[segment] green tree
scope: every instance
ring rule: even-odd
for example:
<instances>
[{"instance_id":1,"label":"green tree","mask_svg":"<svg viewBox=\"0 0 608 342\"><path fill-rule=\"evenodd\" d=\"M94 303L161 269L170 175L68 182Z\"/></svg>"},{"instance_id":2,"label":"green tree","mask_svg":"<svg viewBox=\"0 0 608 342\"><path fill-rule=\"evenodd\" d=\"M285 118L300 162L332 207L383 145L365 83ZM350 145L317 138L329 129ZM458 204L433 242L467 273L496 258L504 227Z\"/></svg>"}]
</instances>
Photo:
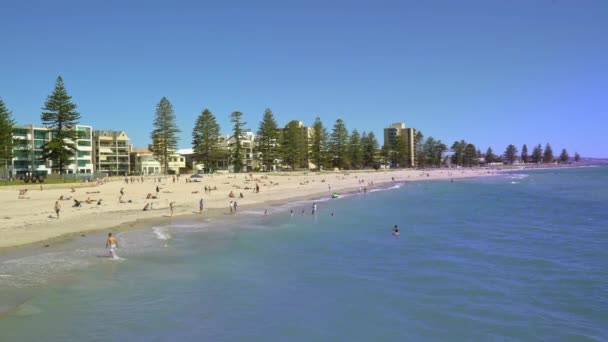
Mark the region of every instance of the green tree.
<instances>
[{"instance_id":1,"label":"green tree","mask_svg":"<svg viewBox=\"0 0 608 342\"><path fill-rule=\"evenodd\" d=\"M207 109L204 109L198 117L195 124L192 134L193 140L192 139L193 150L198 160L203 162L207 169L211 168L213 162L218 160L220 147L219 147L220 127L216 120L215 116Z\"/></svg>"},{"instance_id":2,"label":"green tree","mask_svg":"<svg viewBox=\"0 0 608 342\"><path fill-rule=\"evenodd\" d=\"M532 153L531 158L532 163L533 163L537 164L542 162L543 155L542 148L542 147L539 143L534 149Z\"/></svg>"},{"instance_id":3,"label":"green tree","mask_svg":"<svg viewBox=\"0 0 608 342\"><path fill-rule=\"evenodd\" d=\"M14 120L12 118L12 113L8 109L2 99L0 97L0 162L4 166L4 170L8 172L8 166L13 158L13 140L12 133L14 124Z\"/></svg>"},{"instance_id":4,"label":"green tree","mask_svg":"<svg viewBox=\"0 0 608 342\"><path fill-rule=\"evenodd\" d=\"M458 166L463 166L465 165L464 160L464 152L467 145L467 143L463 140L459 141L455 141L451 147L452 152L453 150L452 160L452 164L454 164Z\"/></svg>"},{"instance_id":5,"label":"green tree","mask_svg":"<svg viewBox=\"0 0 608 342\"><path fill-rule=\"evenodd\" d=\"M43 154L43 158L52 161L52 168L62 174L64 173L65 166L70 164L70 160L75 156L77 149L75 141L80 137L75 127L77 126L81 115L76 111L77 105L71 102L71 98L68 94L60 75L56 81L55 87L53 93L47 97L41 116L41 123L50 129L52 138L42 146Z\"/></svg>"},{"instance_id":6,"label":"green tree","mask_svg":"<svg viewBox=\"0 0 608 342\"><path fill-rule=\"evenodd\" d=\"M504 160L510 164L512 164L515 162L517 153L517 149L513 144L509 144L511 145L508 145L504 153Z\"/></svg>"},{"instance_id":7,"label":"green tree","mask_svg":"<svg viewBox=\"0 0 608 342\"><path fill-rule=\"evenodd\" d=\"M395 137L395 138L390 146L391 153L390 154L390 161L393 167L401 167L405 166L407 162L407 158L405 144L405 137L400 135Z\"/></svg>"},{"instance_id":8,"label":"green tree","mask_svg":"<svg viewBox=\"0 0 608 342\"><path fill-rule=\"evenodd\" d=\"M492 148L490 147L489 146L484 156L485 162L488 163L492 163L497 162L497 157L493 152Z\"/></svg>"},{"instance_id":9,"label":"green tree","mask_svg":"<svg viewBox=\"0 0 608 342\"><path fill-rule=\"evenodd\" d=\"M153 155L159 160L164 169L164 174L168 173L169 169L168 165L169 161L169 156L175 152L179 140L177 133L181 132L176 124L176 117L172 105L166 97L163 97L157 105L155 113L155 119L153 123L153 130L151 134Z\"/></svg>"},{"instance_id":10,"label":"green tree","mask_svg":"<svg viewBox=\"0 0 608 342\"><path fill-rule=\"evenodd\" d=\"M440 167L443 163L443 157L444 153L448 150L447 146L440 140L436 140L431 150L431 160L434 166Z\"/></svg>"},{"instance_id":11,"label":"green tree","mask_svg":"<svg viewBox=\"0 0 608 342\"><path fill-rule=\"evenodd\" d=\"M256 138L256 146L255 151L259 154L261 163L265 166L267 171L271 171L275 162L279 155L279 149L278 145L279 141L279 132L278 125L271 110L270 109L266 109L262 120L259 125Z\"/></svg>"},{"instance_id":12,"label":"green tree","mask_svg":"<svg viewBox=\"0 0 608 342\"><path fill-rule=\"evenodd\" d=\"M521 161L524 163L528 163L529 161L528 149L526 144L525 143L522 147L521 156Z\"/></svg>"},{"instance_id":13,"label":"green tree","mask_svg":"<svg viewBox=\"0 0 608 342\"><path fill-rule=\"evenodd\" d=\"M477 153L475 145L469 143L465 146L464 151L463 161L464 165L470 167L475 166L479 164L478 153Z\"/></svg>"},{"instance_id":14,"label":"green tree","mask_svg":"<svg viewBox=\"0 0 608 342\"><path fill-rule=\"evenodd\" d=\"M546 163L551 163L555 160L552 149L549 143L547 143L544 151L543 158L543 162Z\"/></svg>"},{"instance_id":15,"label":"green tree","mask_svg":"<svg viewBox=\"0 0 608 342\"><path fill-rule=\"evenodd\" d=\"M294 171L299 167L306 167L308 156L308 149L307 130L303 127L301 127L299 122L294 120L290 122L285 126L281 139L281 154L283 163L290 166Z\"/></svg>"},{"instance_id":16,"label":"green tree","mask_svg":"<svg viewBox=\"0 0 608 342\"><path fill-rule=\"evenodd\" d=\"M425 166L428 165L437 166L437 167L441 166L443 159L443 155L448 147L439 140L436 140L432 137L428 137L425 142L423 146L423 158L421 158Z\"/></svg>"},{"instance_id":17,"label":"green tree","mask_svg":"<svg viewBox=\"0 0 608 342\"><path fill-rule=\"evenodd\" d=\"M363 163L364 167L370 167L376 169L380 168L380 164L378 161L379 148L379 144L373 132L366 133L365 130L362 134L361 141L363 148Z\"/></svg>"},{"instance_id":18,"label":"green tree","mask_svg":"<svg viewBox=\"0 0 608 342\"><path fill-rule=\"evenodd\" d=\"M243 161L243 147L241 142L242 138L243 127L247 123L241 121L242 113L238 111L231 112L231 117L230 121L234 124L233 127L233 134L234 142L231 143L231 159L233 167L233 171L238 173L242 171L244 166Z\"/></svg>"},{"instance_id":19,"label":"green tree","mask_svg":"<svg viewBox=\"0 0 608 342\"><path fill-rule=\"evenodd\" d=\"M581 159L581 157L579 153L577 152L575 152L574 159L575 162L579 162Z\"/></svg>"},{"instance_id":20,"label":"green tree","mask_svg":"<svg viewBox=\"0 0 608 342\"><path fill-rule=\"evenodd\" d=\"M415 158L415 164L419 167L424 167L424 155L423 150L424 140L424 136L421 131L417 131L415 136L414 137L414 147L415 155L414 160Z\"/></svg>"},{"instance_id":21,"label":"green tree","mask_svg":"<svg viewBox=\"0 0 608 342\"><path fill-rule=\"evenodd\" d=\"M391 158L392 152L391 147L387 144L386 144L382 146L380 153L380 163L384 166L390 165L392 163Z\"/></svg>"},{"instance_id":22,"label":"green tree","mask_svg":"<svg viewBox=\"0 0 608 342\"><path fill-rule=\"evenodd\" d=\"M561 163L567 163L569 160L569 156L567 151L564 147L564 150L563 148L559 157L560 164Z\"/></svg>"},{"instance_id":23,"label":"green tree","mask_svg":"<svg viewBox=\"0 0 608 342\"><path fill-rule=\"evenodd\" d=\"M342 119L337 119L334 125L332 133L330 137L330 149L332 157L333 166L341 169L345 169L348 165L348 131L346 128Z\"/></svg>"},{"instance_id":24,"label":"green tree","mask_svg":"<svg viewBox=\"0 0 608 342\"><path fill-rule=\"evenodd\" d=\"M359 133L355 128L351 133L348 145L348 152L350 163L351 169L358 169L363 167L363 147L361 141L361 137Z\"/></svg>"},{"instance_id":25,"label":"green tree","mask_svg":"<svg viewBox=\"0 0 608 342\"><path fill-rule=\"evenodd\" d=\"M319 117L316 117L313 127L311 146L310 160L316 167L319 172L322 166L326 165L327 161L327 155L328 134L322 122Z\"/></svg>"}]
</instances>

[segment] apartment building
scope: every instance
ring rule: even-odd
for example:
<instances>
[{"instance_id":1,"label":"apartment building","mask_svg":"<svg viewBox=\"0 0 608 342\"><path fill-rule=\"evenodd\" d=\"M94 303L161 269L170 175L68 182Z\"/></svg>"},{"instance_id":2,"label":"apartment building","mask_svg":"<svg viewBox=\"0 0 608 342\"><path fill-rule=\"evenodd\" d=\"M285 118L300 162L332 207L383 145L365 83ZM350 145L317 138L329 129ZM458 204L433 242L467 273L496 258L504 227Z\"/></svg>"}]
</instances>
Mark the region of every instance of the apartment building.
<instances>
[{"instance_id":1,"label":"apartment building","mask_svg":"<svg viewBox=\"0 0 608 342\"><path fill-rule=\"evenodd\" d=\"M235 172L247 172L252 171L258 168L258 162L256 156L254 155L255 143L255 137L254 133L249 130L244 130L241 134L241 138L240 143L243 150L243 170L231 170L232 166L232 163L228 163L228 170ZM228 159L232 158L231 152L235 143L236 143L236 139L231 135L227 135L220 138L220 149L225 149L228 153Z\"/></svg>"},{"instance_id":2,"label":"apartment building","mask_svg":"<svg viewBox=\"0 0 608 342\"><path fill-rule=\"evenodd\" d=\"M416 133L416 129L412 128L406 128L405 123L392 123L389 127L384 129L384 144L389 146L393 145L396 139L401 139L401 142L403 142L402 147L405 151L409 158L409 166L415 166L415 145L414 140Z\"/></svg>"},{"instance_id":3,"label":"apartment building","mask_svg":"<svg viewBox=\"0 0 608 342\"><path fill-rule=\"evenodd\" d=\"M13 157L10 174L14 177L22 176L27 174L40 175L48 175L52 173L53 166L52 161L44 159L42 153L42 146L51 140L52 134L49 128L43 126L25 125L15 125L13 128ZM65 174L91 174L95 171L92 156L92 126L77 125L74 129L79 132L79 137L74 143L77 150L75 155L70 164L65 167Z\"/></svg>"},{"instance_id":4,"label":"apartment building","mask_svg":"<svg viewBox=\"0 0 608 342\"><path fill-rule=\"evenodd\" d=\"M100 173L104 173L109 176L126 175L130 174L130 139L124 131L98 130L93 132L93 158L96 172Z\"/></svg>"}]
</instances>

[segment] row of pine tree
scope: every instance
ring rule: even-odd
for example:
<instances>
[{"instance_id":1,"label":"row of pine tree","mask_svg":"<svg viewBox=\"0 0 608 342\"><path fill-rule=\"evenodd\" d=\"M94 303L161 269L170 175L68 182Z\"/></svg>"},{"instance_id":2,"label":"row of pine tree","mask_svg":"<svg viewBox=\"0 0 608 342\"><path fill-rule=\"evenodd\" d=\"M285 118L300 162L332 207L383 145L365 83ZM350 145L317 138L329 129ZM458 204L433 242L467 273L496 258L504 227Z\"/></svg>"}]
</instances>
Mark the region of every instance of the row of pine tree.
<instances>
[{"instance_id":1,"label":"row of pine tree","mask_svg":"<svg viewBox=\"0 0 608 342\"><path fill-rule=\"evenodd\" d=\"M271 110L266 109L258 126L254 153L263 170L273 170L280 160L282 166L287 166L294 170L308 167L309 161L318 169L323 168L356 169L371 168L378 169L382 164L394 167L412 167L412 161L418 167L439 167L449 162L454 165L471 167L479 165L482 159L487 163L502 162L512 164L519 160L525 163L553 163L555 159L550 143L543 149L539 143L529 155L527 145L523 145L519 157L517 148L510 144L501 156L495 155L490 147L484 155L474 145L463 140L453 142L451 160L445 157L448 146L432 137L425 138L419 130L414 137L414 159L410 154L410 147L404 137L396 138L393 144L380 147L374 133L353 129L350 133L342 119L336 119L330 134L319 117L315 119L311 133L301 127L298 121L291 121L284 128L280 128ZM65 87L62 78L58 77L53 92L46 99L41 117L42 124L53 131L52 139L42 146L44 159L53 161L53 168L62 173L77 151L74 143L79 133L74 129L81 118ZM244 151L241 143L242 133L246 124L243 120L243 113L236 111L231 113L232 133L232 143L228 152L220 147L220 127L211 111L205 108L197 118L192 133L192 146L198 162L204 163L206 167L215 167L219 161L228 161L235 170L243 170ZM151 138L153 152L167 171L169 157L177 148L180 130L177 126L175 113L169 100L163 97L157 105ZM6 167L13 157L12 128L15 122L4 102L0 98L0 159ZM557 160L563 163L569 162L570 157L564 148ZM577 152L574 159L577 163L581 158Z\"/></svg>"}]
</instances>

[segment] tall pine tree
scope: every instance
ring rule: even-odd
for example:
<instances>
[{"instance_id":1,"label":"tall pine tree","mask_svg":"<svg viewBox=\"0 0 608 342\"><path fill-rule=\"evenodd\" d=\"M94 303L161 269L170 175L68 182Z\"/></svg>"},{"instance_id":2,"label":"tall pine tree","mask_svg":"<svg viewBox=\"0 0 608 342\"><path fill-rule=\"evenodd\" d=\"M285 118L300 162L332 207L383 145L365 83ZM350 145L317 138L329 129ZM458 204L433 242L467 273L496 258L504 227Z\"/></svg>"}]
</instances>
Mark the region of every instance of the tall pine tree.
<instances>
[{"instance_id":1,"label":"tall pine tree","mask_svg":"<svg viewBox=\"0 0 608 342\"><path fill-rule=\"evenodd\" d=\"M363 132L361 140L363 147L363 161L364 167L370 167L376 169L380 168L380 164L378 161L379 148L379 144L373 132L368 132L370 133Z\"/></svg>"},{"instance_id":2,"label":"tall pine tree","mask_svg":"<svg viewBox=\"0 0 608 342\"><path fill-rule=\"evenodd\" d=\"M241 172L244 166L243 161L244 155L242 143L242 137L243 127L247 123L241 121L242 113L237 111L231 113L231 117L230 121L234 124L233 127L233 135L234 141L231 145L231 159L233 167L233 172Z\"/></svg>"},{"instance_id":3,"label":"tall pine tree","mask_svg":"<svg viewBox=\"0 0 608 342\"><path fill-rule=\"evenodd\" d=\"M215 117L208 109L204 109L197 118L192 134L193 139L192 144L194 153L199 161L203 162L205 169L210 170L219 157L219 150L220 127Z\"/></svg>"},{"instance_id":4,"label":"tall pine tree","mask_svg":"<svg viewBox=\"0 0 608 342\"><path fill-rule=\"evenodd\" d=\"M332 133L330 139L330 149L332 154L333 166L341 169L345 169L348 164L348 141L349 135L347 130L342 119L337 119L334 125Z\"/></svg>"},{"instance_id":5,"label":"tall pine tree","mask_svg":"<svg viewBox=\"0 0 608 342\"><path fill-rule=\"evenodd\" d=\"M517 149L513 144L509 144L511 145L508 145L504 153L504 159L507 163L512 164L515 162L517 153Z\"/></svg>"},{"instance_id":6,"label":"tall pine tree","mask_svg":"<svg viewBox=\"0 0 608 342\"><path fill-rule=\"evenodd\" d=\"M493 163L497 161L497 157L493 152L492 148L490 147L489 146L484 157L486 163Z\"/></svg>"},{"instance_id":7,"label":"tall pine tree","mask_svg":"<svg viewBox=\"0 0 608 342\"><path fill-rule=\"evenodd\" d=\"M63 175L66 166L70 164L70 160L74 157L77 151L76 142L79 136L76 127L80 118L80 114L76 111L77 105L71 102L71 98L68 94L61 76L59 76L56 81L55 87L52 94L48 96L41 114L41 120L43 125L49 128L52 138L42 146L43 154L43 158L52 161L52 169Z\"/></svg>"},{"instance_id":8,"label":"tall pine tree","mask_svg":"<svg viewBox=\"0 0 608 342\"><path fill-rule=\"evenodd\" d=\"M172 105L166 97L163 97L157 105L153 125L153 131L151 132L152 146L152 151L154 155L160 162L163 167L163 171L166 175L170 169L168 165L170 155L174 153L177 148L178 138L177 133L181 132L176 124L176 117Z\"/></svg>"},{"instance_id":9,"label":"tall pine tree","mask_svg":"<svg viewBox=\"0 0 608 342\"><path fill-rule=\"evenodd\" d=\"M579 153L577 152L575 152L574 159L575 162L579 162L581 159L581 157Z\"/></svg>"},{"instance_id":10,"label":"tall pine tree","mask_svg":"<svg viewBox=\"0 0 608 342\"><path fill-rule=\"evenodd\" d=\"M549 143L547 143L544 151L543 158L543 162L546 163L551 163L555 160L552 149Z\"/></svg>"},{"instance_id":11,"label":"tall pine tree","mask_svg":"<svg viewBox=\"0 0 608 342\"><path fill-rule=\"evenodd\" d=\"M308 148L307 131L306 127L301 127L299 121L294 120L288 123L283 131L281 139L281 154L283 163L290 166L294 172L297 168L306 167L308 157L307 152Z\"/></svg>"},{"instance_id":12,"label":"tall pine tree","mask_svg":"<svg viewBox=\"0 0 608 342\"><path fill-rule=\"evenodd\" d=\"M420 167L424 167L425 166L420 163L424 164L423 160L424 158L423 148L424 142L424 136L422 132L418 130L414 138L414 151L415 155L414 158L416 166Z\"/></svg>"},{"instance_id":13,"label":"tall pine tree","mask_svg":"<svg viewBox=\"0 0 608 342\"><path fill-rule=\"evenodd\" d=\"M350 135L348 150L349 159L350 161L350 165L351 169L360 169L363 165L363 148L361 142L361 138L359 132L355 128Z\"/></svg>"},{"instance_id":14,"label":"tall pine tree","mask_svg":"<svg viewBox=\"0 0 608 342\"><path fill-rule=\"evenodd\" d=\"M262 120L259 125L256 138L256 151L260 157L261 164L265 166L266 171L271 171L279 154L279 148L278 144L279 134L278 126L271 109L266 109Z\"/></svg>"},{"instance_id":15,"label":"tall pine tree","mask_svg":"<svg viewBox=\"0 0 608 342\"><path fill-rule=\"evenodd\" d=\"M4 172L0 176L8 177L8 166L11 162L13 158L13 141L12 134L14 122L11 111L10 112L1 98L0 99L0 165L3 165Z\"/></svg>"},{"instance_id":16,"label":"tall pine tree","mask_svg":"<svg viewBox=\"0 0 608 342\"><path fill-rule=\"evenodd\" d=\"M463 165L466 166L470 167L475 166L479 164L479 159L478 154L480 153L477 153L475 145L474 145L470 143L465 146L464 150L463 159Z\"/></svg>"},{"instance_id":17,"label":"tall pine tree","mask_svg":"<svg viewBox=\"0 0 608 342\"><path fill-rule=\"evenodd\" d=\"M561 163L568 163L569 159L569 156L567 151L564 147L564 150L563 148L559 157L560 164Z\"/></svg>"},{"instance_id":18,"label":"tall pine tree","mask_svg":"<svg viewBox=\"0 0 608 342\"><path fill-rule=\"evenodd\" d=\"M525 143L522 147L521 154L521 161L524 163L528 163L529 161L528 149L526 144Z\"/></svg>"},{"instance_id":19,"label":"tall pine tree","mask_svg":"<svg viewBox=\"0 0 608 342\"><path fill-rule=\"evenodd\" d=\"M323 166L327 163L327 154L328 134L320 118L316 117L313 127L311 146L310 160L316 167L317 171L320 171Z\"/></svg>"},{"instance_id":20,"label":"tall pine tree","mask_svg":"<svg viewBox=\"0 0 608 342\"><path fill-rule=\"evenodd\" d=\"M532 153L531 158L532 163L533 163L537 164L542 162L543 155L542 148L542 147L539 143L534 149Z\"/></svg>"}]
</instances>

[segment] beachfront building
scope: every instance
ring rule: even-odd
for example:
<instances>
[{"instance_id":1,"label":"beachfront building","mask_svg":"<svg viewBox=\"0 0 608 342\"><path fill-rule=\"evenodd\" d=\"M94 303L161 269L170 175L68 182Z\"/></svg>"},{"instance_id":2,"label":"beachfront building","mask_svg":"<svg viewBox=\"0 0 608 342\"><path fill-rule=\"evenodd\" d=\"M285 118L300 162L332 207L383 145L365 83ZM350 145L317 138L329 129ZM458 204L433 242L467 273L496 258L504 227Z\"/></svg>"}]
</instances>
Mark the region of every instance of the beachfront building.
<instances>
[{"instance_id":1,"label":"beachfront building","mask_svg":"<svg viewBox=\"0 0 608 342\"><path fill-rule=\"evenodd\" d=\"M240 172L248 172L256 170L258 167L258 162L254 153L255 145L255 134L249 130L244 130L241 134L241 138L240 142L243 150L243 170L237 170ZM227 152L228 160L221 163L223 165L228 165L228 170L233 172L236 170L232 170L232 166L230 162L232 148L236 141L233 135L226 135L220 138L220 149Z\"/></svg>"},{"instance_id":2,"label":"beachfront building","mask_svg":"<svg viewBox=\"0 0 608 342\"><path fill-rule=\"evenodd\" d=\"M25 125L15 125L13 128L13 156L10 173L12 177L18 177L28 175L49 175L53 173L53 169L52 161L44 159L42 155L42 146L46 143L51 140L52 134L49 128L43 126ZM79 138L74 142L77 150L69 165L65 167L65 174L92 174L94 171L94 165L92 157L92 126L77 125L75 128L79 133Z\"/></svg>"},{"instance_id":3,"label":"beachfront building","mask_svg":"<svg viewBox=\"0 0 608 342\"><path fill-rule=\"evenodd\" d=\"M96 172L100 173L104 173L109 176L126 175L130 174L130 139L124 131L98 130L93 132L93 143L94 161Z\"/></svg>"},{"instance_id":4,"label":"beachfront building","mask_svg":"<svg viewBox=\"0 0 608 342\"><path fill-rule=\"evenodd\" d=\"M170 154L168 158L168 174L178 174L185 173L187 172L186 167L185 157L183 156L178 152L173 152L175 153Z\"/></svg>"},{"instance_id":5,"label":"beachfront building","mask_svg":"<svg viewBox=\"0 0 608 342\"><path fill-rule=\"evenodd\" d=\"M192 148L188 148L186 149L180 149L176 151L176 153L182 156L185 160L185 168L186 172L192 172L196 173L201 172L201 174L204 170L204 166L201 162L200 165L197 160L196 156Z\"/></svg>"},{"instance_id":6,"label":"beachfront building","mask_svg":"<svg viewBox=\"0 0 608 342\"><path fill-rule=\"evenodd\" d=\"M160 162L156 159L152 152L147 148L131 148L130 157L130 161L131 165L130 168L131 174L140 175L156 175L161 174L161 166Z\"/></svg>"},{"instance_id":7,"label":"beachfront building","mask_svg":"<svg viewBox=\"0 0 608 342\"><path fill-rule=\"evenodd\" d=\"M403 148L405 153L408 157L408 164L413 167L415 164L415 149L414 138L416 134L416 129L412 128L406 128L405 123L392 123L389 127L384 129L384 145L391 146L394 144L396 139L400 139L402 143L400 148Z\"/></svg>"}]
</instances>

